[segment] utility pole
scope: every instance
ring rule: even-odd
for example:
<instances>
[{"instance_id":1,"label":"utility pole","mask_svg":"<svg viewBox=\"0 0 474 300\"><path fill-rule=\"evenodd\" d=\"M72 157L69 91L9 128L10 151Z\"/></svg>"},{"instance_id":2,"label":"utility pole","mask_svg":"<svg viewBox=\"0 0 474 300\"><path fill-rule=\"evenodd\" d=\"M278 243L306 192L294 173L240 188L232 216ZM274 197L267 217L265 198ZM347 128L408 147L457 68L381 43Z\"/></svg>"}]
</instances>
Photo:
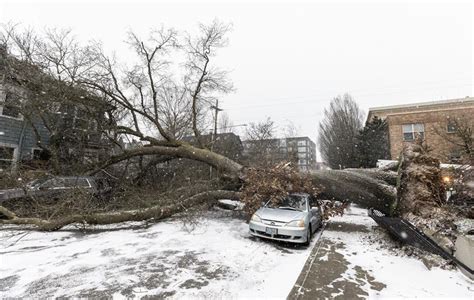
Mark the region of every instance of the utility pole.
<instances>
[{"instance_id":1,"label":"utility pole","mask_svg":"<svg viewBox=\"0 0 474 300\"><path fill-rule=\"evenodd\" d=\"M210 150L212 151L217 137L217 130L218 116L218 112L224 110L220 108L219 107L219 101L220 100L216 99L216 104L211 106L210 108L215 110L214 130L214 133L212 137L211 148ZM210 168L210 179L212 179L212 165Z\"/></svg>"},{"instance_id":2,"label":"utility pole","mask_svg":"<svg viewBox=\"0 0 474 300\"><path fill-rule=\"evenodd\" d=\"M214 127L214 136L218 135L217 134L217 130L218 116L218 112L222 111L224 109L219 108L219 100L216 100L216 104L211 106L210 108L215 110L215 114Z\"/></svg>"}]
</instances>

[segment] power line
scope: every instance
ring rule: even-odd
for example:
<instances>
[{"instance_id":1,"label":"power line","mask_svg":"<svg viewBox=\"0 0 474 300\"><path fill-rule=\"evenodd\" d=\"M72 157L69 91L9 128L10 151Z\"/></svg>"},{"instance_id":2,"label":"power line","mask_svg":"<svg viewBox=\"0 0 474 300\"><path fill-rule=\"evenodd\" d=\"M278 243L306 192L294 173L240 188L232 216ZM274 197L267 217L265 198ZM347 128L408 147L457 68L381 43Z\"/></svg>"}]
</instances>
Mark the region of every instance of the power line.
<instances>
[{"instance_id":1,"label":"power line","mask_svg":"<svg viewBox=\"0 0 474 300\"><path fill-rule=\"evenodd\" d=\"M247 105L232 107L226 107L227 110L239 110L249 108L254 108L275 106L284 105L294 104L317 103L326 102L331 99L309 99L308 100L285 102L278 102L259 104ZM408 92L410 91L421 90L417 87L406 90L401 90L386 92L360 94L356 96L364 96L385 95ZM316 97L321 96L320 95L296 96L295 97L279 98L265 99L266 102L270 101L274 101L284 99L296 99ZM462 84L443 86L444 87L470 86L474 86L473 82L468 84ZM354 93L354 90L349 92Z\"/></svg>"}]
</instances>

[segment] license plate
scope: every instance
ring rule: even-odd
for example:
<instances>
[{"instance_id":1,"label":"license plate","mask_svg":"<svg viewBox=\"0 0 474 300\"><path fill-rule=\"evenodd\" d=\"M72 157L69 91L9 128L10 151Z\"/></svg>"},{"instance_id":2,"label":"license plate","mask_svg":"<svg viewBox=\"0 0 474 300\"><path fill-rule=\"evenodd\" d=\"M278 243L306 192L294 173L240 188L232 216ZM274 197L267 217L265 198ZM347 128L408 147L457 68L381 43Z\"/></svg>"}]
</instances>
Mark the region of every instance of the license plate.
<instances>
[{"instance_id":1,"label":"license plate","mask_svg":"<svg viewBox=\"0 0 474 300\"><path fill-rule=\"evenodd\" d=\"M275 235L277 234L277 229L275 228L271 228L267 227L266 229L266 233L268 234Z\"/></svg>"}]
</instances>

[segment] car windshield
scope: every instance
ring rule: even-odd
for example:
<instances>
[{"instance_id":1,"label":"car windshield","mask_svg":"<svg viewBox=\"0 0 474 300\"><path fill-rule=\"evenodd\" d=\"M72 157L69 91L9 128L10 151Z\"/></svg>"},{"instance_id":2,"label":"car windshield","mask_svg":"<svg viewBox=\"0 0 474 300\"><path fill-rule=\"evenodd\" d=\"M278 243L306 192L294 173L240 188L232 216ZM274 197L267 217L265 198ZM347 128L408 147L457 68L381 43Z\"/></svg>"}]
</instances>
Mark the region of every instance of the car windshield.
<instances>
[{"instance_id":1,"label":"car windshield","mask_svg":"<svg viewBox=\"0 0 474 300\"><path fill-rule=\"evenodd\" d=\"M282 200L280 203L273 203L270 201L267 202L265 206L271 208L276 208L293 210L304 211L306 208L306 199L304 196L290 195Z\"/></svg>"},{"instance_id":2,"label":"car windshield","mask_svg":"<svg viewBox=\"0 0 474 300\"><path fill-rule=\"evenodd\" d=\"M45 177L43 178L37 179L27 184L27 187L31 188L35 188L38 187L51 178L49 177Z\"/></svg>"},{"instance_id":3,"label":"car windshield","mask_svg":"<svg viewBox=\"0 0 474 300\"><path fill-rule=\"evenodd\" d=\"M87 180L88 179L76 177L78 178L66 178L64 179L65 185L65 187L89 187L89 184Z\"/></svg>"}]
</instances>

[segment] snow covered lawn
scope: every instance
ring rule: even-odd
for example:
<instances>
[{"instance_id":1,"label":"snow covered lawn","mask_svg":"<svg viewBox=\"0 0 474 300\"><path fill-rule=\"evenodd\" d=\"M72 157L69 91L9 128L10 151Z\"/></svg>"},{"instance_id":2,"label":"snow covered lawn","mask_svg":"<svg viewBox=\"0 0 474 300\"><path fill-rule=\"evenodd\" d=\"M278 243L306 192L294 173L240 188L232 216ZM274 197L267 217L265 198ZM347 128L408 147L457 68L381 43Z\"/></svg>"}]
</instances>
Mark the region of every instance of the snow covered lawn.
<instances>
[{"instance_id":1,"label":"snow covered lawn","mask_svg":"<svg viewBox=\"0 0 474 300\"><path fill-rule=\"evenodd\" d=\"M83 233L75 229L49 233L27 232L17 235L19 231L4 229L0 230L0 298L11 297L29 297L38 298L68 296L97 297L102 296L112 296L119 298L150 295L157 296L171 296L177 298L223 298L270 297L285 298L295 282L310 252L312 247L295 247L278 243L265 242L250 238L247 225L243 221L214 212L200 218L193 231L186 230L181 220L173 220L147 226L142 223L132 223L106 227L110 230L104 231L105 227L96 227L94 231Z\"/></svg>"}]
</instances>

